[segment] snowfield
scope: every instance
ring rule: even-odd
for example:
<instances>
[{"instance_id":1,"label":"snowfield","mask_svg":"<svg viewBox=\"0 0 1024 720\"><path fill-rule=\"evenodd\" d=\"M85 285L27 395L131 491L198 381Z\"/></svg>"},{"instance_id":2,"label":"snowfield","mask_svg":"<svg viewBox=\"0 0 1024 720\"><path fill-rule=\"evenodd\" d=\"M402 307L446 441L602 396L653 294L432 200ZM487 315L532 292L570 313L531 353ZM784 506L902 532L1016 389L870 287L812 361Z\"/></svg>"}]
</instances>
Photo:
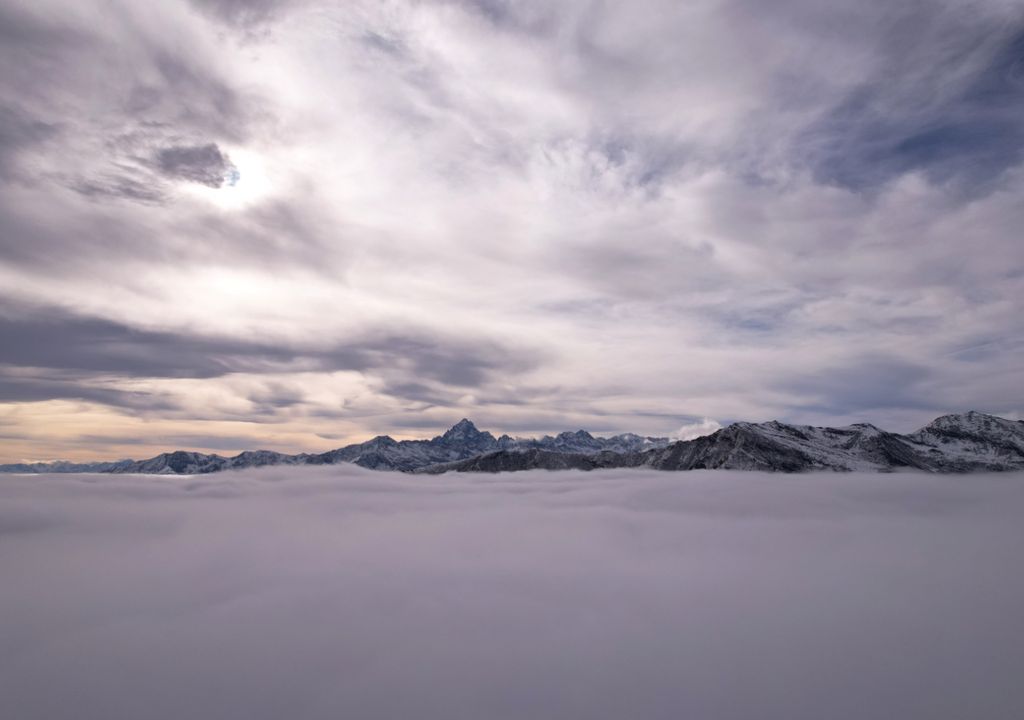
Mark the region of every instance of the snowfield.
<instances>
[{"instance_id":1,"label":"snowfield","mask_svg":"<svg viewBox=\"0 0 1024 720\"><path fill-rule=\"evenodd\" d=\"M343 466L275 467L190 477L79 475L3 476L0 480L0 693L4 718L57 720L468 719L863 720L867 718L1016 720L1024 716L1024 474L945 476L903 473L773 475L727 471L672 473L636 470L412 476Z\"/></svg>"}]
</instances>

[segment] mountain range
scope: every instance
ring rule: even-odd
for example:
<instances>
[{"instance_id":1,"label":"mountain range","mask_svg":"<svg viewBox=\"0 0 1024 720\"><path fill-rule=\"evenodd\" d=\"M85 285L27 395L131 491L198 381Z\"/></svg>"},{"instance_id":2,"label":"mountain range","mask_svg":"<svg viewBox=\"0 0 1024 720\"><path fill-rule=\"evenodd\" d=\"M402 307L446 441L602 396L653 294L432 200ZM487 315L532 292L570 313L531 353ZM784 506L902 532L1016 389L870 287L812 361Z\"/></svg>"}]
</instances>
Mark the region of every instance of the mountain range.
<instances>
[{"instance_id":1,"label":"mountain range","mask_svg":"<svg viewBox=\"0 0 1024 720\"><path fill-rule=\"evenodd\" d=\"M286 454L265 450L247 451L232 457L185 451L167 452L148 459L92 463L61 462L0 465L0 472L31 473L81 472L191 475L269 465L329 465L348 462L370 469L433 474L447 472L500 472L539 469L647 468L665 470L720 469L795 472L821 470L844 471L888 471L907 469L938 473L1024 470L1024 422L973 412L941 416L916 432L905 434L889 433L867 423L835 428L794 425L774 421L762 423L738 422L705 436L683 441L627 433L606 438L594 436L583 430L538 438L494 437L465 418L441 435L428 440L396 440L386 435L319 454Z\"/></svg>"}]
</instances>

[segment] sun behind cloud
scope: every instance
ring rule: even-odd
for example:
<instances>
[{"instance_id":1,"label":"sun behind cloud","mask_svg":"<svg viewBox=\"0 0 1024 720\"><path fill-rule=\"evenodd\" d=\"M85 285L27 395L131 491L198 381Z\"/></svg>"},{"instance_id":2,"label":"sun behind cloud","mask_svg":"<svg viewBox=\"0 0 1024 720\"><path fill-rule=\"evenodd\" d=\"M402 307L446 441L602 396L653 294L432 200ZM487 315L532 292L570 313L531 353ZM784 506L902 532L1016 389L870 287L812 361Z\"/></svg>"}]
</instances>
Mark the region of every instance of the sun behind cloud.
<instances>
[{"instance_id":1,"label":"sun behind cloud","mask_svg":"<svg viewBox=\"0 0 1024 720\"><path fill-rule=\"evenodd\" d=\"M187 185L187 192L225 210L242 210L267 198L274 191L265 159L255 152L242 148L226 148L225 151L230 160L224 171L221 184L217 187L193 183Z\"/></svg>"}]
</instances>

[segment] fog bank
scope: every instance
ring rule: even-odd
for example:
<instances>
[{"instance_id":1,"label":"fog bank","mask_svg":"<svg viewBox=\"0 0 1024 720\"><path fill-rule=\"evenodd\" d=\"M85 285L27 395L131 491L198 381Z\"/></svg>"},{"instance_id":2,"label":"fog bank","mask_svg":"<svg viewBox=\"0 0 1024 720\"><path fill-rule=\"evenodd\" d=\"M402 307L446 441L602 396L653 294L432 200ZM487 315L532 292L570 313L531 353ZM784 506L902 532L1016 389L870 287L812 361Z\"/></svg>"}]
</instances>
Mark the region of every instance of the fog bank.
<instances>
[{"instance_id":1,"label":"fog bank","mask_svg":"<svg viewBox=\"0 0 1024 720\"><path fill-rule=\"evenodd\" d=\"M0 689L5 717L88 720L212 718L217 720L599 718L810 720L1017 718L1024 716L1024 576L1024 476L824 475L787 476L721 472L662 473L634 471L414 477L337 466L326 468L270 468L205 477L17 476L0 478Z\"/></svg>"}]
</instances>

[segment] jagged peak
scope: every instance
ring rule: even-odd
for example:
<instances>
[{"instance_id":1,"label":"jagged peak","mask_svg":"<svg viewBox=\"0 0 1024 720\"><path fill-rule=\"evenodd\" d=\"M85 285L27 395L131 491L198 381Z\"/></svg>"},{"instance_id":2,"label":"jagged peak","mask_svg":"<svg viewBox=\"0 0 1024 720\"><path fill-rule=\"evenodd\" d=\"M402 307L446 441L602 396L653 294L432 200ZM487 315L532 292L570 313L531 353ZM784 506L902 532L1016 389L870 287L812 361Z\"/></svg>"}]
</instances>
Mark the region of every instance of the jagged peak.
<instances>
[{"instance_id":1,"label":"jagged peak","mask_svg":"<svg viewBox=\"0 0 1024 720\"><path fill-rule=\"evenodd\" d=\"M574 432L572 431L564 431L556 437L569 439L573 438L578 439L593 439L593 436L588 431L581 429Z\"/></svg>"},{"instance_id":2,"label":"jagged peak","mask_svg":"<svg viewBox=\"0 0 1024 720\"><path fill-rule=\"evenodd\" d=\"M444 440L461 440L474 438L491 435L489 433L481 432L471 420L463 418L444 433L440 438Z\"/></svg>"},{"instance_id":3,"label":"jagged peak","mask_svg":"<svg viewBox=\"0 0 1024 720\"><path fill-rule=\"evenodd\" d=\"M473 422L467 418L464 417L449 429L451 430L466 429L478 430Z\"/></svg>"},{"instance_id":4,"label":"jagged peak","mask_svg":"<svg viewBox=\"0 0 1024 720\"><path fill-rule=\"evenodd\" d=\"M785 423L778 420L771 420L763 422L737 421L721 429L727 430L740 431L757 431L767 429L776 430L799 427Z\"/></svg>"}]
</instances>

